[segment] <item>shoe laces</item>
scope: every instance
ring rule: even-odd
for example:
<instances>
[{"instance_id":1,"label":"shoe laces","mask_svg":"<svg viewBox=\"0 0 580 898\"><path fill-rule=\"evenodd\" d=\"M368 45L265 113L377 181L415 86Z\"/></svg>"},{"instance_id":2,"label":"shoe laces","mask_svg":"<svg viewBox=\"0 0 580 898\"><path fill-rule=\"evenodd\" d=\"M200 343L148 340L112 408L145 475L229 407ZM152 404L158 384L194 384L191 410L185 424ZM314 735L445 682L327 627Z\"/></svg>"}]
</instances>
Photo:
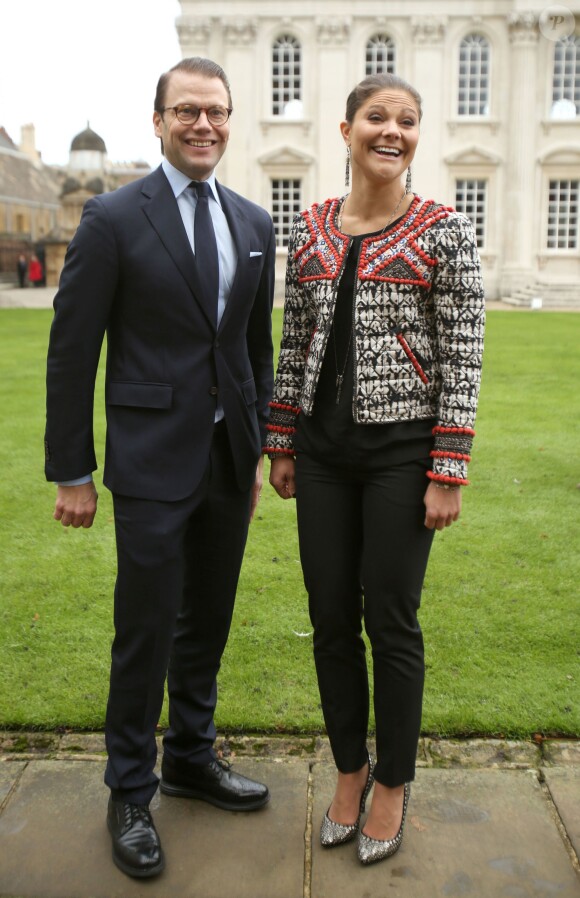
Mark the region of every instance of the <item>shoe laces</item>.
<instances>
[{"instance_id":1,"label":"shoe laces","mask_svg":"<svg viewBox=\"0 0 580 898\"><path fill-rule=\"evenodd\" d=\"M125 826L128 828L132 827L134 823L140 820L148 824L151 822L151 816L149 810L146 806L128 803L124 803L124 818Z\"/></svg>"}]
</instances>

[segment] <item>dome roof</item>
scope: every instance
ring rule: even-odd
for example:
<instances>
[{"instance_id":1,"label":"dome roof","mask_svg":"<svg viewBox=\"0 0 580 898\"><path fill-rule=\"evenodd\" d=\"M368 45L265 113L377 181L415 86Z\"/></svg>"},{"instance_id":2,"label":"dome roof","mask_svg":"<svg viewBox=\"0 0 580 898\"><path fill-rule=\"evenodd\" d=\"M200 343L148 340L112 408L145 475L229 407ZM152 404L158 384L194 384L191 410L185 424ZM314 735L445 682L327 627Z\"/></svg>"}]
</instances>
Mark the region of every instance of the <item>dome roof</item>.
<instances>
[{"instance_id":1,"label":"dome roof","mask_svg":"<svg viewBox=\"0 0 580 898\"><path fill-rule=\"evenodd\" d=\"M90 150L105 153L107 152L105 143L101 137L89 127L87 122L87 128L74 137L70 148L71 152L76 151Z\"/></svg>"}]
</instances>

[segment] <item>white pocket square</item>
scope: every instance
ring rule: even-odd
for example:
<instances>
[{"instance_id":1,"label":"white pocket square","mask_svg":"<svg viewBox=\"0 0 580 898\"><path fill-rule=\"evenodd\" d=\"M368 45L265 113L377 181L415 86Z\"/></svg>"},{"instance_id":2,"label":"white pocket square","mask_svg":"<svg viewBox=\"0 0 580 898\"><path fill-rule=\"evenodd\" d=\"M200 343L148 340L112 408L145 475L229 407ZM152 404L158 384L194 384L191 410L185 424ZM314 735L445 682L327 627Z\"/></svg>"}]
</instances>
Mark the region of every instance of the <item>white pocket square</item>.
<instances>
[{"instance_id":1,"label":"white pocket square","mask_svg":"<svg viewBox=\"0 0 580 898\"><path fill-rule=\"evenodd\" d=\"M250 251L250 258L263 256L262 255L262 252L260 251Z\"/></svg>"}]
</instances>

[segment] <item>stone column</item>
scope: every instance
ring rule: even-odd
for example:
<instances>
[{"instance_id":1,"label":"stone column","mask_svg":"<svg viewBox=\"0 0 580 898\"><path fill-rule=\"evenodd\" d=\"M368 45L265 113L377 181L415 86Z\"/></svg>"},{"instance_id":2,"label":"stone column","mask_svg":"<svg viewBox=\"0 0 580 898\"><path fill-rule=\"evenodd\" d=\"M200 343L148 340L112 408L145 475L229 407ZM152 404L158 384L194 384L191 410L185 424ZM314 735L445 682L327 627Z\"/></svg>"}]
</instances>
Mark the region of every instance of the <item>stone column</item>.
<instances>
[{"instance_id":1,"label":"stone column","mask_svg":"<svg viewBox=\"0 0 580 898\"><path fill-rule=\"evenodd\" d=\"M541 207L541 198L535 195L535 147L536 121L532 113L536 106L537 58L538 32L536 15L531 12L509 14L508 19L511 54L509 105L506 175L503 206L505 211L503 218L504 232L500 243L504 248L503 266L500 277L500 293L505 296L533 281L535 265L533 257L534 239L534 230Z\"/></svg>"},{"instance_id":2,"label":"stone column","mask_svg":"<svg viewBox=\"0 0 580 898\"><path fill-rule=\"evenodd\" d=\"M426 197L442 201L446 188L444 181L444 167L440 164L443 154L443 142L444 124L448 118L448 110L445 106L447 93L444 89L445 79L444 61L446 21L443 17L412 17L411 24L413 43L412 69L407 78L421 95L423 102L423 114L420 139L412 169L414 191Z\"/></svg>"},{"instance_id":3,"label":"stone column","mask_svg":"<svg viewBox=\"0 0 580 898\"><path fill-rule=\"evenodd\" d=\"M349 64L351 23L349 18L320 17L315 20L317 45L318 71L312 73L315 83L309 86L310 96L309 106L314 130L314 152L317 169L312 180L317 187L315 196L306 198L306 204L313 201L321 201L329 197L341 195L345 191L344 180L346 153L339 127L344 117L347 96L354 85L349 82Z\"/></svg>"},{"instance_id":4,"label":"stone column","mask_svg":"<svg viewBox=\"0 0 580 898\"><path fill-rule=\"evenodd\" d=\"M218 167L218 177L224 184L260 205L268 205L270 199L261 196L261 174L256 160L258 143L257 111L259 107L259 70L260 60L256 50L256 39L258 32L257 20L240 16L225 18L222 23L223 58L215 58L224 68L231 84L234 111L231 120L231 129L228 147Z\"/></svg>"}]
</instances>

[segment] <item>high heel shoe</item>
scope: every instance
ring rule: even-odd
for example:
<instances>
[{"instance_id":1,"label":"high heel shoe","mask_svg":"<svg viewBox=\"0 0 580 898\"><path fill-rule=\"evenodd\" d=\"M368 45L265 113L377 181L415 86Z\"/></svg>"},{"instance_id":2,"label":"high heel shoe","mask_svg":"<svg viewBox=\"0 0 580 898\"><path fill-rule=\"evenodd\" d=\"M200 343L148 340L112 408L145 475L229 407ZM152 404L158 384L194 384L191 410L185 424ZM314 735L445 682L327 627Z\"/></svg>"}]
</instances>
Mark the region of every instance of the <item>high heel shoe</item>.
<instances>
[{"instance_id":1,"label":"high heel shoe","mask_svg":"<svg viewBox=\"0 0 580 898\"><path fill-rule=\"evenodd\" d=\"M343 844L353 839L356 835L358 831L361 817L366 805L366 801L373 784L373 775L375 762L368 751L368 764L369 768L367 780L361 798L358 816L356 822L350 825L346 825L335 822L330 819L327 812L324 816L321 826L320 835L320 840L323 847L332 847Z\"/></svg>"},{"instance_id":2,"label":"high heel shoe","mask_svg":"<svg viewBox=\"0 0 580 898\"><path fill-rule=\"evenodd\" d=\"M361 830L358 845L358 858L362 864L370 864L389 857L396 853L400 848L403 838L403 834L407 809L410 793L410 784L406 783L404 787L404 798L401 825L395 837L387 840L376 840L368 836Z\"/></svg>"}]
</instances>

